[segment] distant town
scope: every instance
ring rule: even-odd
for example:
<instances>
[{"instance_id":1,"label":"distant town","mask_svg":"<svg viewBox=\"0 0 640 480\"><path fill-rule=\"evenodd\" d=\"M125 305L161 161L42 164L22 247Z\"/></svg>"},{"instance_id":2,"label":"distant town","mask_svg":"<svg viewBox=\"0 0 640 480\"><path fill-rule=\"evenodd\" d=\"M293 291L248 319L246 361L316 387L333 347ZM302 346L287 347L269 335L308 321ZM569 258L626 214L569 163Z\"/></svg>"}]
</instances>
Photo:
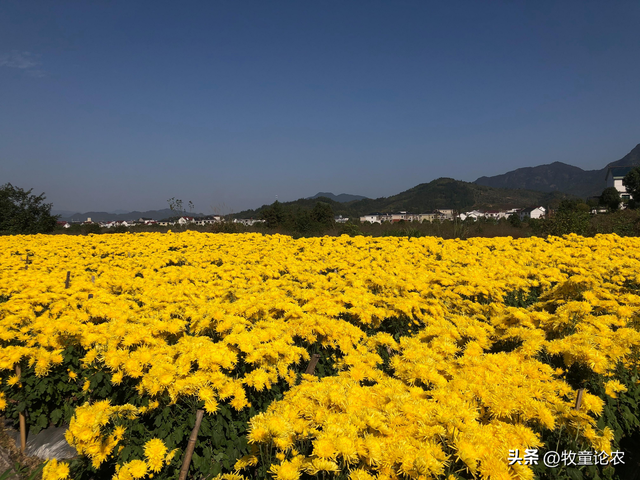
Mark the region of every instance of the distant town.
<instances>
[{"instance_id":1,"label":"distant town","mask_svg":"<svg viewBox=\"0 0 640 480\"><path fill-rule=\"evenodd\" d=\"M436 209L430 212L418 213L403 211L392 213L371 213L355 217L336 215L333 220L338 224L356 220L362 223L378 224L387 223L410 222L459 221L486 219L495 220L508 219L515 215L521 221L544 218L549 216L550 212L549 208L542 205L505 209L477 209L461 212L451 208ZM103 228L128 228L138 226L158 226L162 227L179 226L200 226L204 227L225 222L229 222L246 226L251 226L266 222L261 218L232 218L221 215L193 216L183 215L175 219L155 220L150 218L140 217L136 219L108 221L93 221L91 217L87 217L85 221L57 221L58 227L69 228L75 225L97 225ZM633 167L608 167L606 177L606 188L613 187L619 193L620 203L619 208L624 209L626 204L633 199L623 184L624 177L631 171ZM607 213L607 208L601 205L595 205L590 210L592 214Z\"/></svg>"}]
</instances>

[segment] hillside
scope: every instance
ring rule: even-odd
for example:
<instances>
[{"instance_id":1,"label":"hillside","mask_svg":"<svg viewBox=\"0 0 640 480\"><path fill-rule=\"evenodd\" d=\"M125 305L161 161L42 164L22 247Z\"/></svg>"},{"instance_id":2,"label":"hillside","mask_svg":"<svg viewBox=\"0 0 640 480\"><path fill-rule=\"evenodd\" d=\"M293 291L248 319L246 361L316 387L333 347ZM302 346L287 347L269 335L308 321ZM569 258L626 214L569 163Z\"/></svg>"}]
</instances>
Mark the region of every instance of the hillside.
<instances>
[{"instance_id":1,"label":"hillside","mask_svg":"<svg viewBox=\"0 0 640 480\"><path fill-rule=\"evenodd\" d=\"M624 166L633 166L640 165L640 143L622 159L610 163L600 170L586 170L560 162L532 167L521 168L499 175L489 177L485 176L479 178L473 183L494 188L525 189L546 192L561 192L583 198L600 195L606 186L605 179L609 167Z\"/></svg>"},{"instance_id":2,"label":"hillside","mask_svg":"<svg viewBox=\"0 0 640 480\"><path fill-rule=\"evenodd\" d=\"M356 195L341 193L343 194L335 195L330 192L320 192L315 195L307 198L311 199L315 199L320 197L324 197L339 203L346 203L364 199L368 198L360 195Z\"/></svg>"},{"instance_id":3,"label":"hillside","mask_svg":"<svg viewBox=\"0 0 640 480\"><path fill-rule=\"evenodd\" d=\"M104 212L98 212L94 211L82 213L76 213L70 216L61 217L60 220L77 222L86 221L89 217L95 222L122 221L137 220L140 218L147 218L155 220L160 220L171 217L176 216L175 212L169 209L163 209L161 210L139 211L134 211L127 213L119 214ZM194 216L204 216L200 213L186 213L187 215Z\"/></svg>"},{"instance_id":4,"label":"hillside","mask_svg":"<svg viewBox=\"0 0 640 480\"><path fill-rule=\"evenodd\" d=\"M302 199L282 204L285 209L311 209L319 200L331 204L335 214L351 217L377 212L389 212L406 211L416 213L423 213L444 208L451 208L461 211L476 209L504 209L537 205L555 206L563 199L572 196L557 192L541 192L537 191L493 188L447 178L441 178L428 183L422 184L393 196L374 199L367 199L344 203L339 203L325 197L320 197L316 199ZM240 212L233 217L239 218L258 218L265 205L259 209Z\"/></svg>"}]
</instances>

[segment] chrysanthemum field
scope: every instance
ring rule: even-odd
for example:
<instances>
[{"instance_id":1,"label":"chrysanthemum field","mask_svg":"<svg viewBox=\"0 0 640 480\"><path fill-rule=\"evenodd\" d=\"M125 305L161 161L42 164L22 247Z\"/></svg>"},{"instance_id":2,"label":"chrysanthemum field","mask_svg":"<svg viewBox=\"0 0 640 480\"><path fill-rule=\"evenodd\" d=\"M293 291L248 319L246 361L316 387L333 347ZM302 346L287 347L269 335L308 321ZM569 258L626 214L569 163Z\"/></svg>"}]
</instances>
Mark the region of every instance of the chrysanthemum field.
<instances>
[{"instance_id":1,"label":"chrysanthemum field","mask_svg":"<svg viewBox=\"0 0 640 480\"><path fill-rule=\"evenodd\" d=\"M354 479L447 479L616 478L619 466L606 461L638 429L640 322L640 239L619 236L473 239L332 237L297 239L256 234L183 233L0 237L0 405L6 417L16 422L23 411L31 434L50 425L68 424L67 438L81 456L68 462L49 462L44 479L177 479L198 409L205 411L187 478ZM549 451L590 453L591 462L546 467L542 455ZM539 462L514 461L515 452L539 451ZM312 375L304 373L314 353L321 357Z\"/></svg>"}]
</instances>

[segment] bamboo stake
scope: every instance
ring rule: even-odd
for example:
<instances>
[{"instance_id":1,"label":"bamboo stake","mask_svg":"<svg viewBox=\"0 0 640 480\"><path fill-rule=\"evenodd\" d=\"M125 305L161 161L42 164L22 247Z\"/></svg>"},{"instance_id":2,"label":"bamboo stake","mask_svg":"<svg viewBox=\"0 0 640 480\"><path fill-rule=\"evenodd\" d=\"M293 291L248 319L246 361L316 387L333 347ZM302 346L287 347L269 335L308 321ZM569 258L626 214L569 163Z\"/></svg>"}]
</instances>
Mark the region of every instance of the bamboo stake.
<instances>
[{"instance_id":1,"label":"bamboo stake","mask_svg":"<svg viewBox=\"0 0 640 480\"><path fill-rule=\"evenodd\" d=\"M201 422L203 418L204 411L199 409L197 411L195 424L188 442L187 448L185 452L182 466L179 477L179 480L186 480L190 464L191 459L193 454L197 437Z\"/></svg>"},{"instance_id":2,"label":"bamboo stake","mask_svg":"<svg viewBox=\"0 0 640 480\"><path fill-rule=\"evenodd\" d=\"M91 280L92 283L95 284L95 276L92 275ZM89 299L92 299L94 296L91 292L88 296Z\"/></svg>"},{"instance_id":3,"label":"bamboo stake","mask_svg":"<svg viewBox=\"0 0 640 480\"><path fill-rule=\"evenodd\" d=\"M24 412L20 412L19 415L20 440L21 447L21 453L25 455L26 447L26 421L25 417ZM21 376L21 368L19 364L15 368L16 373L19 383Z\"/></svg>"},{"instance_id":4,"label":"bamboo stake","mask_svg":"<svg viewBox=\"0 0 640 480\"><path fill-rule=\"evenodd\" d=\"M576 401L574 409L576 411L580 409L585 388L582 388L580 389L579 389L577 394Z\"/></svg>"},{"instance_id":5,"label":"bamboo stake","mask_svg":"<svg viewBox=\"0 0 640 480\"><path fill-rule=\"evenodd\" d=\"M304 374L308 374L313 375L314 372L317 364L320 358L320 354L313 354L310 361L308 366Z\"/></svg>"},{"instance_id":6,"label":"bamboo stake","mask_svg":"<svg viewBox=\"0 0 640 480\"><path fill-rule=\"evenodd\" d=\"M65 283L65 287L67 290L70 286L70 271L67 271Z\"/></svg>"}]
</instances>

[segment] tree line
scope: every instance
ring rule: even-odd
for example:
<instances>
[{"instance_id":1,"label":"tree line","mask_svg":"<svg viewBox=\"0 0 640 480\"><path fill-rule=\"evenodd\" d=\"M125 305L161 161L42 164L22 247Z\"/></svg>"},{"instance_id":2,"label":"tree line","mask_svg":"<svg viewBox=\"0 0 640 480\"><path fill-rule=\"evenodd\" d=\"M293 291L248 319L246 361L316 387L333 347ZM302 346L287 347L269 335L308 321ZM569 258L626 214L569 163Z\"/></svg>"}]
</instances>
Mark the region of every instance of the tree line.
<instances>
[{"instance_id":1,"label":"tree line","mask_svg":"<svg viewBox=\"0 0 640 480\"><path fill-rule=\"evenodd\" d=\"M623 179L623 184L631 198L626 205L615 187L607 187L596 200L563 200L552 216L544 219L527 221L526 225L534 235L561 235L571 233L583 235L599 233L640 234L640 221L633 220L634 214L620 215L616 224L607 226L607 221L593 219L589 211L600 205L612 213L618 211L623 204L630 210L640 211L640 166L631 170ZM334 221L335 215L332 205L320 199L310 208L283 204L277 201L261 210L260 217L265 222L258 227L271 232L287 233L297 236L321 235L331 231L356 235L364 232L359 220L351 220L348 224L337 226ZM0 187L0 234L27 234L50 233L54 231L59 217L51 214L52 203L46 203L44 193L37 195L8 183ZM462 232L472 230L463 222L453 222L454 236L460 236ZM238 226L215 226L214 231L227 232L243 231ZM181 200L170 199L169 203L172 210L178 211L183 210ZM513 227L522 228L520 217L512 216L508 223ZM407 233L407 227L383 230L390 234ZM437 234L441 230L426 227L418 230L412 234L425 230L425 234ZM100 227L96 224L90 231L74 232L69 233L100 233ZM475 230L481 233L483 222ZM189 201L189 210L193 211L193 204Z\"/></svg>"}]
</instances>

